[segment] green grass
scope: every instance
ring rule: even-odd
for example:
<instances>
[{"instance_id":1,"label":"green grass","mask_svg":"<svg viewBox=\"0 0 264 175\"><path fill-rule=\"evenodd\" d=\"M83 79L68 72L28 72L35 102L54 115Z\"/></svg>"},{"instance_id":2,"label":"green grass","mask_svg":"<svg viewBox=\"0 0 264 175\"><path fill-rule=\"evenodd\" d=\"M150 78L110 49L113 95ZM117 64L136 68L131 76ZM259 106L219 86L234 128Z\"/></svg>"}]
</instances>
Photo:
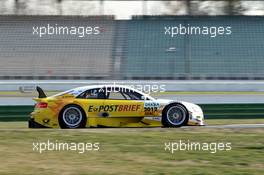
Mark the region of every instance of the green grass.
<instances>
[{"instance_id":1,"label":"green grass","mask_svg":"<svg viewBox=\"0 0 264 175\"><path fill-rule=\"evenodd\" d=\"M164 128L143 128L131 129L127 128L121 129L92 129L70 130L44 129L26 129L26 122L0 122L0 174L96 174L182 174L207 175L238 174L250 175L255 174L263 175L264 171L263 153L264 149L264 129L211 129L203 127L179 128L172 128L168 129ZM74 151L53 151L45 152L41 154L32 150L32 142L47 142L47 140L55 142L100 142L100 150L81 154ZM219 142L231 142L232 146L232 151L219 151L213 154L208 151L177 151L173 154L164 150L164 142L180 142L178 140L204 143Z\"/></svg>"},{"instance_id":2,"label":"green grass","mask_svg":"<svg viewBox=\"0 0 264 175\"><path fill-rule=\"evenodd\" d=\"M264 118L260 118L262 119L206 119L205 121L206 125L225 125L240 124L264 124Z\"/></svg>"}]
</instances>

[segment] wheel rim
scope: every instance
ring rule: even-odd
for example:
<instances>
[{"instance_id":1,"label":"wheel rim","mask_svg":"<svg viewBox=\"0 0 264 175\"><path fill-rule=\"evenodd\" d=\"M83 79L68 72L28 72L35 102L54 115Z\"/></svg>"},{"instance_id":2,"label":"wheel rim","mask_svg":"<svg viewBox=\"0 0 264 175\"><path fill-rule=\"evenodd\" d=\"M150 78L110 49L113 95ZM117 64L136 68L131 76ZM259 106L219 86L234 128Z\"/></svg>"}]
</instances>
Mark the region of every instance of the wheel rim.
<instances>
[{"instance_id":1,"label":"wheel rim","mask_svg":"<svg viewBox=\"0 0 264 175\"><path fill-rule=\"evenodd\" d=\"M70 127L75 127L79 126L80 122L81 124L82 118L82 113L79 108L75 107L70 107L66 109L65 109L63 113L63 120L67 126L68 125Z\"/></svg>"},{"instance_id":2,"label":"wheel rim","mask_svg":"<svg viewBox=\"0 0 264 175\"><path fill-rule=\"evenodd\" d=\"M183 108L179 106L174 106L170 108L169 107L167 114L167 118L170 123L174 125L180 125L185 121L186 115L184 108Z\"/></svg>"}]
</instances>

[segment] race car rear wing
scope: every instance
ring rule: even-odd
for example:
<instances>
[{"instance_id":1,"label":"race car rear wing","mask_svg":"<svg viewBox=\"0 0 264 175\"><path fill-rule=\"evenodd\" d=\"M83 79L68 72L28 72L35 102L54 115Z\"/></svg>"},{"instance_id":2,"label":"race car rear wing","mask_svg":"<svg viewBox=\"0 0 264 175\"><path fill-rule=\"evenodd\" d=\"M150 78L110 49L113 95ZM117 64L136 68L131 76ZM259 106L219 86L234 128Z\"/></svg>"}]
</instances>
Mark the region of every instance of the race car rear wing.
<instances>
[{"instance_id":1,"label":"race car rear wing","mask_svg":"<svg viewBox=\"0 0 264 175\"><path fill-rule=\"evenodd\" d=\"M36 89L39 95L38 94L38 98L46 98L47 97L43 90L38 86L37 85Z\"/></svg>"}]
</instances>

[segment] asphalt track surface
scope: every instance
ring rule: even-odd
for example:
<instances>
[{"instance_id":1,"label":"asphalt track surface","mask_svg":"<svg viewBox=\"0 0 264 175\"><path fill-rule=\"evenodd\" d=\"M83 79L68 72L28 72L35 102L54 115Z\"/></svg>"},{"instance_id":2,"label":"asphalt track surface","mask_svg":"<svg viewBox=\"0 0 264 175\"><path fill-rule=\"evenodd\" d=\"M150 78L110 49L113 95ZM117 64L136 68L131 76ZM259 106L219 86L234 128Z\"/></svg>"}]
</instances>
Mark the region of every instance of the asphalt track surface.
<instances>
[{"instance_id":1,"label":"asphalt track surface","mask_svg":"<svg viewBox=\"0 0 264 175\"><path fill-rule=\"evenodd\" d=\"M204 127L209 128L217 128L232 129L237 129L242 128L240 129L245 128L260 128L264 129L264 124L231 124L229 125L209 125ZM199 126L202 127L204 126Z\"/></svg>"},{"instance_id":2,"label":"asphalt track surface","mask_svg":"<svg viewBox=\"0 0 264 175\"><path fill-rule=\"evenodd\" d=\"M190 129L194 128L215 129L263 129L264 132L264 124L232 124L228 125L220 125L194 126L186 126L179 128L164 128L160 127L144 128L91 128L79 129L67 130L71 132L77 131L84 132L96 132L100 131L101 132L105 132L109 133L111 131L115 131L120 132L120 130L127 131L158 131L171 130ZM16 128L3 128L5 129L0 129L0 131L33 131L31 130L38 131L43 131L58 130L62 130L60 129L40 128L40 129L20 128L14 129Z\"/></svg>"},{"instance_id":3,"label":"asphalt track surface","mask_svg":"<svg viewBox=\"0 0 264 175\"><path fill-rule=\"evenodd\" d=\"M264 94L200 94L202 95L196 94L181 94L177 95L169 94L163 94L165 95L160 95L156 96L156 98L160 98L169 99L180 101L185 101L200 104L219 104L238 103L264 103ZM34 102L31 97L0 97L0 105L32 105L35 103Z\"/></svg>"}]
</instances>

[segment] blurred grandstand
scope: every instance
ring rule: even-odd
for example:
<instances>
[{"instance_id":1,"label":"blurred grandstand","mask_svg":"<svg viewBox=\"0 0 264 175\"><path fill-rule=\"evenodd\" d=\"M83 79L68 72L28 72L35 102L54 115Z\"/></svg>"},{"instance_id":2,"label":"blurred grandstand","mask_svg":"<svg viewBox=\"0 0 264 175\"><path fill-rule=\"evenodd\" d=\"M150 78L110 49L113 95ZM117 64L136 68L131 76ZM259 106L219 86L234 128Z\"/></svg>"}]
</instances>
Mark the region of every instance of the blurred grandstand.
<instances>
[{"instance_id":1,"label":"blurred grandstand","mask_svg":"<svg viewBox=\"0 0 264 175\"><path fill-rule=\"evenodd\" d=\"M0 79L106 79L110 80L115 79L195 79L264 79L264 52L263 48L264 44L264 30L263 32L264 17L258 16L153 16L135 16L130 20L115 20L113 16L90 16L86 17L74 16L30 16L2 15L0 18L0 25L1 29L0 38ZM32 35L32 26L41 25L45 25L48 23L69 26L80 25L96 25L103 29L100 35L94 35L83 38L75 37L70 35L48 36L44 38L40 38ZM164 25L175 26L179 24L188 24L196 26L232 26L232 35L212 38L199 35L187 36L189 35L180 35L174 38L171 38L164 35Z\"/></svg>"},{"instance_id":2,"label":"blurred grandstand","mask_svg":"<svg viewBox=\"0 0 264 175\"><path fill-rule=\"evenodd\" d=\"M3 79L37 79L62 79L87 77L92 78L107 78L112 70L111 68L112 46L114 31L114 22L113 17L109 16L106 17L102 16L99 21L97 17L89 17L85 18L81 17L64 17L44 16L40 17L28 16L0 16L1 25L0 58L0 74ZM92 35L85 39L79 39L71 35L63 36L47 36L44 38L40 38L32 34L32 26L42 26L48 24L53 25L57 24L57 20L62 26L73 26L77 24L83 26L92 25L96 24L106 31L101 32L100 36L96 35Z\"/></svg>"}]
</instances>

